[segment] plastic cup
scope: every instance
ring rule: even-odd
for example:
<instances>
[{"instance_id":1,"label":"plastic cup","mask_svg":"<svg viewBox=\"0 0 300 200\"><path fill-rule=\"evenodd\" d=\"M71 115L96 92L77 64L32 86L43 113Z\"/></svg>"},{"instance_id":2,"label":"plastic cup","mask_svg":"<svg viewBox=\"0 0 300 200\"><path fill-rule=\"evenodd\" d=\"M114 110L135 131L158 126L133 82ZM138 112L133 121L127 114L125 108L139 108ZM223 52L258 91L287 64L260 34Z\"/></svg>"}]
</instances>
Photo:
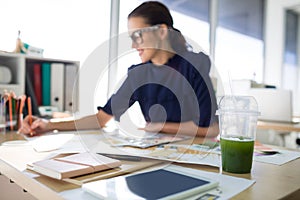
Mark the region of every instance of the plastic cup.
<instances>
[{"instance_id":1,"label":"plastic cup","mask_svg":"<svg viewBox=\"0 0 300 200\"><path fill-rule=\"evenodd\" d=\"M220 136L221 155L222 163L222 170L227 172L234 173L250 173L251 171L253 159L254 142L255 142L257 123L257 119L259 115L257 103L254 97L248 96L225 96L221 98L219 105L219 109L217 111L217 115L219 116Z\"/></svg>"}]
</instances>

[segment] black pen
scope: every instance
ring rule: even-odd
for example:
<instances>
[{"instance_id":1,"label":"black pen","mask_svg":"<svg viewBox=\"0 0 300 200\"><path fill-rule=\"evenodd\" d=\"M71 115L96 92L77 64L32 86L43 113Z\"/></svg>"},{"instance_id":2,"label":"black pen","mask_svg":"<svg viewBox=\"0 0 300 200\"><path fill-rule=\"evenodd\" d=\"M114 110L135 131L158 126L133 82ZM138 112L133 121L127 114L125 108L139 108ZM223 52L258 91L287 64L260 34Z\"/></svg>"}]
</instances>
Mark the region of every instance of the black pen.
<instances>
[{"instance_id":1,"label":"black pen","mask_svg":"<svg viewBox=\"0 0 300 200\"><path fill-rule=\"evenodd\" d=\"M271 155L280 154L280 152L272 150L273 151L260 151L262 154L267 155Z\"/></svg>"},{"instance_id":2,"label":"black pen","mask_svg":"<svg viewBox=\"0 0 300 200\"><path fill-rule=\"evenodd\" d=\"M138 156L127 155L117 154L102 153L98 153L98 154L108 157L119 160L135 161L141 161L142 158Z\"/></svg>"}]
</instances>

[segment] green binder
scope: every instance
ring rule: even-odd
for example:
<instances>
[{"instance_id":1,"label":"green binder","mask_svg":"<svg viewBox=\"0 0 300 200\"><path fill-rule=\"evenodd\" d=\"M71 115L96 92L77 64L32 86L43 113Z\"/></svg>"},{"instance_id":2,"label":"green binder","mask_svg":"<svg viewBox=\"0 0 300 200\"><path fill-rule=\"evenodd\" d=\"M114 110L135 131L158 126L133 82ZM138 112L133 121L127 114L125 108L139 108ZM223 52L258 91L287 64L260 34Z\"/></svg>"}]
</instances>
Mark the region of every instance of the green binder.
<instances>
[{"instance_id":1,"label":"green binder","mask_svg":"<svg viewBox=\"0 0 300 200\"><path fill-rule=\"evenodd\" d=\"M43 106L50 106L51 104L51 67L50 63L42 63L42 102Z\"/></svg>"}]
</instances>

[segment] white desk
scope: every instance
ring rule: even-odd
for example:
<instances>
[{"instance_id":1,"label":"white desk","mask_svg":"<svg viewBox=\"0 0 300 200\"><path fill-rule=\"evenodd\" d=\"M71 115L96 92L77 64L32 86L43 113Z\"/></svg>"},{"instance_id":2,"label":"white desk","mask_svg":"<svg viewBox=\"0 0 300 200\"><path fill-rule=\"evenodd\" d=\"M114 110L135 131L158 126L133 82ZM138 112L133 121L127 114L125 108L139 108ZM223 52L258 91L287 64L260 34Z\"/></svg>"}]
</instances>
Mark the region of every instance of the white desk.
<instances>
[{"instance_id":1,"label":"white desk","mask_svg":"<svg viewBox=\"0 0 300 200\"><path fill-rule=\"evenodd\" d=\"M300 132L300 123L288 123L272 122L262 121L258 121L258 127L256 128L263 130L272 130L282 132Z\"/></svg>"},{"instance_id":2,"label":"white desk","mask_svg":"<svg viewBox=\"0 0 300 200\"><path fill-rule=\"evenodd\" d=\"M90 195L83 192L82 191L79 186L69 183L49 178L44 176L28 174L25 170L27 162L42 159L51 154L49 153L37 153L29 146L22 146L7 148L3 148L3 145L0 149L0 172L5 176L12 180L22 188L26 190L29 194L38 199L63 199L63 197L70 199L91 199L95 199ZM297 199L300 195L300 159L297 159L281 166L257 162L254 162L252 172L251 174L229 174L238 177L257 180L255 184L246 190L234 197L233 199L271 199L292 198ZM214 172L219 172L218 168L199 165L192 165L182 164L181 166L189 167ZM20 138L20 136L10 133L9 134L0 136L0 142L11 139ZM196 143L200 143L203 139L197 138L193 141Z\"/></svg>"},{"instance_id":3,"label":"white desk","mask_svg":"<svg viewBox=\"0 0 300 200\"><path fill-rule=\"evenodd\" d=\"M270 133L272 133L277 134L280 138L282 146L285 146L285 136L290 134L292 132L299 132L300 134L300 123L288 123L263 121L258 121L257 125L257 129L260 130L266 130Z\"/></svg>"}]
</instances>

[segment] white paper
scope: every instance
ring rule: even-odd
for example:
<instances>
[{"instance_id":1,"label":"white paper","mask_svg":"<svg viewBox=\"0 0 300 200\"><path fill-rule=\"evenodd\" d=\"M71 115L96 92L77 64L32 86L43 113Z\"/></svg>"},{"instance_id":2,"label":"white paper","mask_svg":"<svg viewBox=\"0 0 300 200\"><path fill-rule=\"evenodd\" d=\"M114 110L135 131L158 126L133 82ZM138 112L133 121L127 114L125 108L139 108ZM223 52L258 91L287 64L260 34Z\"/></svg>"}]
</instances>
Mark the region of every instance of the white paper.
<instances>
[{"instance_id":1,"label":"white paper","mask_svg":"<svg viewBox=\"0 0 300 200\"><path fill-rule=\"evenodd\" d=\"M158 159L182 163L200 164L218 167L220 166L220 152L218 148L212 150L208 149L202 149L196 145L185 145L173 143L149 149L128 148L124 147L115 148L111 146L114 143L109 143L108 138L105 134L101 134L101 131L82 131L78 132L74 131L75 132L62 132L55 134L47 134L40 136L26 138L30 141L30 143L37 152L53 151L55 153L76 153L88 151L99 153L115 153L121 152L126 155L126 154L144 157L150 157ZM300 152L277 149L272 149L281 153L273 155L254 156L254 161L268 163L278 165L282 165L300 157ZM186 149L183 152L182 149Z\"/></svg>"},{"instance_id":2,"label":"white paper","mask_svg":"<svg viewBox=\"0 0 300 200\"><path fill-rule=\"evenodd\" d=\"M56 134L46 134L41 136L37 136L29 138L28 137L26 138L30 143L35 151L40 152L46 152L65 153L77 153L86 151L84 147L80 141L80 137L78 134L70 133L58 133Z\"/></svg>"},{"instance_id":3,"label":"white paper","mask_svg":"<svg viewBox=\"0 0 300 200\"><path fill-rule=\"evenodd\" d=\"M255 183L255 180L250 180L242 178L232 177L234 176L224 175L219 173L207 172L202 170L198 170L184 167L172 165L170 165L165 168L173 167L179 171L184 172L186 171L186 173L192 176L199 177L207 178L207 179L216 181L219 183L218 187L211 190L206 191L191 197L185 199L191 200L200 199L213 199L229 199L240 193L248 188ZM208 196L210 196L210 198L204 198ZM64 194L64 197L67 197L66 194ZM150 170L155 170L156 168Z\"/></svg>"},{"instance_id":4,"label":"white paper","mask_svg":"<svg viewBox=\"0 0 300 200\"><path fill-rule=\"evenodd\" d=\"M217 188L190 198L188 199L201 199L202 196L203 198L204 199L217 199L211 197L209 198L206 196L211 195L217 197L218 200L227 199L229 199L245 190L255 183L255 180L250 180L242 178L232 177L234 176L225 175L217 173L203 171L201 170L189 169L189 172L193 173L197 173L200 176L215 180L219 182L219 187Z\"/></svg>"},{"instance_id":5,"label":"white paper","mask_svg":"<svg viewBox=\"0 0 300 200\"><path fill-rule=\"evenodd\" d=\"M300 152L294 151L285 150L279 149L272 149L274 150L279 152L279 153L272 155L266 155L254 156L254 161L261 162L278 165L282 165L286 163L296 159L300 157Z\"/></svg>"},{"instance_id":6,"label":"white paper","mask_svg":"<svg viewBox=\"0 0 300 200\"><path fill-rule=\"evenodd\" d=\"M216 167L220 167L220 152L215 151L215 150L199 148L194 145L172 144L163 145L153 148L149 149L127 148L119 148L119 150L122 150L128 154L138 156L151 158L180 163L196 164L207 165Z\"/></svg>"}]
</instances>

